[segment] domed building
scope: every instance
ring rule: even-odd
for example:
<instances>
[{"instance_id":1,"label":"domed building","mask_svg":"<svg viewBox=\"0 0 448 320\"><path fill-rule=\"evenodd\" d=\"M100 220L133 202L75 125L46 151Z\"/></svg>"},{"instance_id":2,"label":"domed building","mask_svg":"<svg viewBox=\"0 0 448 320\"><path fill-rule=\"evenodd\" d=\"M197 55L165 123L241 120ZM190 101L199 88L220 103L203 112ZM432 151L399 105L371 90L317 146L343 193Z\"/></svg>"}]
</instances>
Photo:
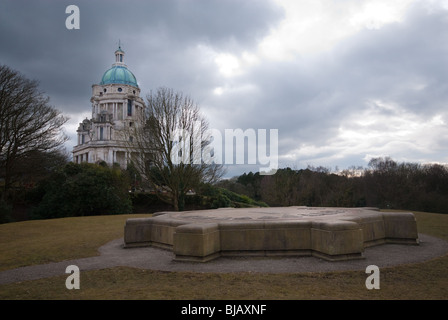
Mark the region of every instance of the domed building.
<instances>
[{"instance_id":1,"label":"domed building","mask_svg":"<svg viewBox=\"0 0 448 320\"><path fill-rule=\"evenodd\" d=\"M145 107L144 101L140 96L140 90L135 76L124 63L125 52L119 47L115 52L115 63L103 75L99 84L92 85L92 118L83 120L79 125L77 132L78 136L77 144L73 149L73 162L78 163L85 162L94 163L105 162L110 165L116 163L125 169L132 154L132 137L130 128L141 125L144 121Z\"/></svg>"}]
</instances>

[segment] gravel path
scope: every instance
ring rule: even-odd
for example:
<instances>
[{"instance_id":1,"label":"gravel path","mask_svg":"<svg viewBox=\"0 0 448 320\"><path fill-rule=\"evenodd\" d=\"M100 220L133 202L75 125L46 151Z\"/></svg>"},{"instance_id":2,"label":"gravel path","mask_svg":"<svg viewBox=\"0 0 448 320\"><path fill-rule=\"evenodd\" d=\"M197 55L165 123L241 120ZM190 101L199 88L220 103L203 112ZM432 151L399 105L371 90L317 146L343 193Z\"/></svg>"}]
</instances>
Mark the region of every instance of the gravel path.
<instances>
[{"instance_id":1,"label":"gravel path","mask_svg":"<svg viewBox=\"0 0 448 320\"><path fill-rule=\"evenodd\" d=\"M170 251L150 247L142 248L122 249L123 239L116 239L99 248L100 256L19 268L0 272L0 284L4 284L50 277L65 274L66 267L70 265L77 265L81 271L108 268L119 266L126 266L144 269L167 271L190 272L204 272L219 273L242 272L283 273L340 271L347 270L365 270L368 265L376 265L378 268L425 261L448 253L448 242L428 235L419 234L420 245L416 246L389 244L366 248L364 253L365 259L347 261L331 262L313 257L267 258L221 258L205 263L173 262L174 254Z\"/></svg>"}]
</instances>

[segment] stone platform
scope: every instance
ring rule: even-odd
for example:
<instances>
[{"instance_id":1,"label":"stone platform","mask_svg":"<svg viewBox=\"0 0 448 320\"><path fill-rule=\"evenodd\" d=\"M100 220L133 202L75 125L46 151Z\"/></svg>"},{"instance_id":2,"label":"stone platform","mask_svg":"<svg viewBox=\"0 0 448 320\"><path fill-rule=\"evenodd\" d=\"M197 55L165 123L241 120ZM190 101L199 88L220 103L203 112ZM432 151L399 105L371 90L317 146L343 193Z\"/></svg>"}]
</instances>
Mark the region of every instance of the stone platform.
<instances>
[{"instance_id":1,"label":"stone platform","mask_svg":"<svg viewBox=\"0 0 448 320\"><path fill-rule=\"evenodd\" d=\"M176 261L191 261L206 262L221 256L314 256L331 261L358 259L363 258L364 247L389 243L408 244L418 244L418 236L415 216L410 212L381 212L375 208L335 208L301 207L278 207L276 208L245 208L235 209L231 208L180 212L159 212L148 218L135 218L127 220L124 229L125 248L151 246L172 250Z\"/></svg>"}]
</instances>

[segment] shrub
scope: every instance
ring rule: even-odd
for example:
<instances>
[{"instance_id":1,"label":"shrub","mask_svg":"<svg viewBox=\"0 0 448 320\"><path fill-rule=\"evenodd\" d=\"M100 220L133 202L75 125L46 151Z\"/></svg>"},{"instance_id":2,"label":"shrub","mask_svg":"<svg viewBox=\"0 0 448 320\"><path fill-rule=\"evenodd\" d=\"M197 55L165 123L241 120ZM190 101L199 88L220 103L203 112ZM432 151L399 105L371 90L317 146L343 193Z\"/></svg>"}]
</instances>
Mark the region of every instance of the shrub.
<instances>
[{"instance_id":1,"label":"shrub","mask_svg":"<svg viewBox=\"0 0 448 320\"><path fill-rule=\"evenodd\" d=\"M132 206L129 194L129 184L127 176L118 168L110 168L106 166L85 163L81 164L68 163L61 171L55 173L48 179L44 181L40 187L43 188L43 198L37 207L33 212L33 218L51 218L73 216L80 216L110 214L124 214L132 212Z\"/></svg>"}]
</instances>

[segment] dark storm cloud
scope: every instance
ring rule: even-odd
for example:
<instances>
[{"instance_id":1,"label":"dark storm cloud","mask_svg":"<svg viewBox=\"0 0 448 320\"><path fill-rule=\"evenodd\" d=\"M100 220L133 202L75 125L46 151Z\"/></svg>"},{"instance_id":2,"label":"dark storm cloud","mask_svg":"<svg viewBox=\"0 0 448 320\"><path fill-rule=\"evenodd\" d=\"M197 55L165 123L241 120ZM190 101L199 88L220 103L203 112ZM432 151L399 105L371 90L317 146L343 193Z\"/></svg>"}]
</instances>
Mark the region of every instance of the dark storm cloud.
<instances>
[{"instance_id":1,"label":"dark storm cloud","mask_svg":"<svg viewBox=\"0 0 448 320\"><path fill-rule=\"evenodd\" d=\"M85 108L89 104L87 99L83 101L78 98L90 94L91 88L86 84L98 79L99 75L95 76L95 72L100 73L98 49L105 46L103 42L96 43L94 33L88 30L95 30L89 12L95 15L96 10L81 12L81 30L68 31L65 26L65 21L68 16L64 11L70 3L63 1L3 1L0 17L0 40L3 44L0 54L1 62L23 73L30 78L40 81L42 89L50 96L52 103L56 103L63 111L77 111L70 108Z\"/></svg>"},{"instance_id":2,"label":"dark storm cloud","mask_svg":"<svg viewBox=\"0 0 448 320\"><path fill-rule=\"evenodd\" d=\"M15 1L3 1L0 13L0 41L2 45L0 52L0 61L22 72L31 78L39 80L43 88L64 111L80 112L88 108L91 84L99 82L103 73L114 62L113 51L117 48L119 38L127 54L126 61L131 69L142 82L157 86L159 78L166 85L171 85L165 76L175 79L173 84L180 86L190 83L193 76L191 68L200 64L188 49L202 43L219 48L231 48L255 45L257 39L267 32L272 23L281 17L282 12L268 2L252 1L135 1ZM68 16L64 9L72 3L80 8L80 30L66 30L64 21Z\"/></svg>"}]
</instances>

